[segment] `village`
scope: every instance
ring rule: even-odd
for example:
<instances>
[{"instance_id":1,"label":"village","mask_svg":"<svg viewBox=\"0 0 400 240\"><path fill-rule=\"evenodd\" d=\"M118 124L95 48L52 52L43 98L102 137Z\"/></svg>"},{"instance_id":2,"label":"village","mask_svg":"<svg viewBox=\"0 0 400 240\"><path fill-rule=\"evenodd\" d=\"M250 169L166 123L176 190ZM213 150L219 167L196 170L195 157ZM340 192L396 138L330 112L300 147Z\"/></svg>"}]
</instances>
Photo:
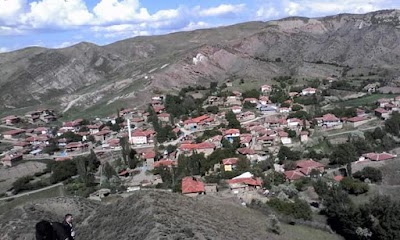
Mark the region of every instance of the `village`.
<instances>
[{"instance_id":1,"label":"village","mask_svg":"<svg viewBox=\"0 0 400 240\"><path fill-rule=\"evenodd\" d=\"M67 164L75 159L93 155L99 162L99 168L93 169L94 185L85 193L85 197L100 200L111 194L123 196L142 189L167 189L189 196L212 195L221 199L231 199L245 206L256 199L264 202L271 198L290 199L292 190L310 204L316 201L310 179L322 178L331 184L339 184L344 179L368 166L375 166L383 161L397 161L396 143L387 144L388 138L396 132L386 132L391 120L400 107L400 96L393 96L378 99L366 107L346 107L327 109L315 109L327 96L326 90L330 84L310 82L313 87L305 85L289 88L284 83L293 79L288 78L277 79L279 84L271 85L263 84L258 88L245 91L229 91L233 83L229 81L220 86L212 82L209 87L200 86L183 88L178 95L154 95L146 109L126 108L117 110L115 115L104 118L82 119L61 122L57 111L50 109L39 109L20 116L13 115L2 118L1 144L6 144L0 159L3 166L0 170L2 197L12 197L19 192L13 191L14 182L27 176L34 176L24 182L42 181L41 176L49 176L50 172L45 166L49 164ZM380 131L379 146L359 147L367 138L364 133L375 137ZM369 84L362 91L364 97L374 96L377 86ZM348 148L350 142L356 147ZM65 181L69 176L59 181Z\"/></svg>"}]
</instances>

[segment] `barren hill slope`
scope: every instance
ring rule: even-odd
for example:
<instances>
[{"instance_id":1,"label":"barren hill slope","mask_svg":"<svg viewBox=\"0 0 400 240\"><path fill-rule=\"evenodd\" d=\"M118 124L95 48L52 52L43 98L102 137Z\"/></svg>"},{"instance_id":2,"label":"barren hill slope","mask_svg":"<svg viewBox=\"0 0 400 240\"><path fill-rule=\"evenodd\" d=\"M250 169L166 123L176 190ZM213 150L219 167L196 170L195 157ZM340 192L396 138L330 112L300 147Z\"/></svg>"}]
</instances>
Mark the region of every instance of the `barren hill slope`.
<instances>
[{"instance_id":1,"label":"barren hill slope","mask_svg":"<svg viewBox=\"0 0 400 240\"><path fill-rule=\"evenodd\" d=\"M352 69L368 72L372 69L382 77L390 79L399 76L400 44L400 10L386 10L358 15L346 14L314 19L294 17L268 22L252 22L211 29L174 33L161 36L137 37L121 41L105 46L83 43L62 49L29 48L9 53L0 53L0 110L5 110L4 114L18 108L30 109L39 106L50 106L64 110L72 102L70 111L84 111L89 112L99 106L113 108L120 102L129 103L133 106L139 106L149 97L149 93L170 91L186 85L205 84L211 81L221 82L233 77L269 81L275 76L284 75L315 77L342 76ZM197 62L192 59L197 57Z\"/></svg>"},{"instance_id":2,"label":"barren hill slope","mask_svg":"<svg viewBox=\"0 0 400 240\"><path fill-rule=\"evenodd\" d=\"M244 207L205 196L201 198L192 198L173 193L153 191L140 191L127 198L108 205L103 205L83 199L59 198L28 204L4 214L0 219L0 231L4 240L13 239L32 239L33 225L42 218L56 220L61 219L64 212L70 212L75 216L78 235L79 239L136 239L140 240L149 239L260 239L282 240L287 239L310 239L291 229L284 228L284 234L279 236L267 231L268 220L266 216L260 213ZM328 236L327 240L339 238L334 235L305 228L304 232L309 232L307 236L313 236L317 239L322 236ZM318 236L314 233L323 234Z\"/></svg>"}]
</instances>

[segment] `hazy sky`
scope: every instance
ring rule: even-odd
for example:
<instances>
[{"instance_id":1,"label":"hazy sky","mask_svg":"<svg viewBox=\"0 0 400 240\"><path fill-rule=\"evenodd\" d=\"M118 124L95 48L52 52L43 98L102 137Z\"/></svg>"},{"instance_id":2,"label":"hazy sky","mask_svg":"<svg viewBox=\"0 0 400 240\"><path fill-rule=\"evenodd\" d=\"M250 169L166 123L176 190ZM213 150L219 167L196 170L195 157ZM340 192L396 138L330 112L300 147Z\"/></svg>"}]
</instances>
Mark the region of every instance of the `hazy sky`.
<instances>
[{"instance_id":1,"label":"hazy sky","mask_svg":"<svg viewBox=\"0 0 400 240\"><path fill-rule=\"evenodd\" d=\"M102 45L126 38L142 35L162 34L177 31L190 30L257 20L268 20L291 16L305 16L310 17L330 15L344 12L351 13L362 13L376 10L398 8L400 7L400 0L263 0L163 0L0 0L0 52L8 51L34 45L54 48L65 47L83 41L93 42Z\"/></svg>"}]
</instances>

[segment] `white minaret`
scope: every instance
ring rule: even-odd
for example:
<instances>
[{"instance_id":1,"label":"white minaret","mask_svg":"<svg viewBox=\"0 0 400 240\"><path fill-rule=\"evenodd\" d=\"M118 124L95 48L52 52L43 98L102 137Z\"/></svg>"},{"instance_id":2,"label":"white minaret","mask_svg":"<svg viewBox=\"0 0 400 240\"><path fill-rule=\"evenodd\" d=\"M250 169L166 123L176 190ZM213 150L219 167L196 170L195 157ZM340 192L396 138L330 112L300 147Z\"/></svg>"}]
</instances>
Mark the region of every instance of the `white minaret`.
<instances>
[{"instance_id":1,"label":"white minaret","mask_svg":"<svg viewBox=\"0 0 400 240\"><path fill-rule=\"evenodd\" d=\"M132 144L132 139L131 128L130 121L128 118L127 121L128 129L129 143Z\"/></svg>"}]
</instances>

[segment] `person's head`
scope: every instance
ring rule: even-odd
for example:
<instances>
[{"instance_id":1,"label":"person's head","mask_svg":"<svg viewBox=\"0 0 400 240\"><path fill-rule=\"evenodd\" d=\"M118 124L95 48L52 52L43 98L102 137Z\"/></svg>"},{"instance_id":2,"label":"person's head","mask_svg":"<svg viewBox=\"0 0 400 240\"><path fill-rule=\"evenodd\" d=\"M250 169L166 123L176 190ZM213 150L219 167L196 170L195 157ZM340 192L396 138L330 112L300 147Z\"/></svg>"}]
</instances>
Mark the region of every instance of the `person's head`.
<instances>
[{"instance_id":1,"label":"person's head","mask_svg":"<svg viewBox=\"0 0 400 240\"><path fill-rule=\"evenodd\" d=\"M68 223L72 223L73 219L72 214L66 214L64 220Z\"/></svg>"},{"instance_id":2,"label":"person's head","mask_svg":"<svg viewBox=\"0 0 400 240\"><path fill-rule=\"evenodd\" d=\"M54 232L51 223L47 221L43 220L39 222L38 222L35 227L36 229L36 240L51 240L55 239L54 234Z\"/></svg>"}]
</instances>

